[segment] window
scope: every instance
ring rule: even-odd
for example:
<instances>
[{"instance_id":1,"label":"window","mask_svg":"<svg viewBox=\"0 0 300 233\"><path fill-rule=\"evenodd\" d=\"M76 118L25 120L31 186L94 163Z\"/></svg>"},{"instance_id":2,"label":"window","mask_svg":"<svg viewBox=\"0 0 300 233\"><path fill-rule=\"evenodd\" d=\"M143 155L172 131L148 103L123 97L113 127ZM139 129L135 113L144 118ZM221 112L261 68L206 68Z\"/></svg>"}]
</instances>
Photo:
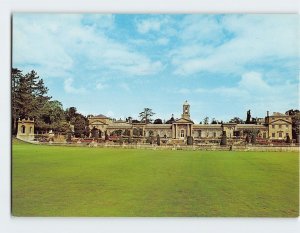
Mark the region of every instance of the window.
<instances>
[{"instance_id":1,"label":"window","mask_svg":"<svg viewBox=\"0 0 300 233\"><path fill-rule=\"evenodd\" d=\"M266 136L266 132L263 133L263 137L265 140Z\"/></svg>"},{"instance_id":2,"label":"window","mask_svg":"<svg viewBox=\"0 0 300 233\"><path fill-rule=\"evenodd\" d=\"M24 133L25 133L25 126L23 126L25 125L21 126L21 132Z\"/></svg>"},{"instance_id":3,"label":"window","mask_svg":"<svg viewBox=\"0 0 300 233\"><path fill-rule=\"evenodd\" d=\"M275 133L272 133L272 137L275 138Z\"/></svg>"},{"instance_id":4,"label":"window","mask_svg":"<svg viewBox=\"0 0 300 233\"><path fill-rule=\"evenodd\" d=\"M216 132L214 132L213 135L214 139L216 136Z\"/></svg>"},{"instance_id":5,"label":"window","mask_svg":"<svg viewBox=\"0 0 300 233\"><path fill-rule=\"evenodd\" d=\"M289 128L289 126L290 125L286 124L286 128Z\"/></svg>"},{"instance_id":6,"label":"window","mask_svg":"<svg viewBox=\"0 0 300 233\"><path fill-rule=\"evenodd\" d=\"M273 130L275 127L275 125L272 125Z\"/></svg>"},{"instance_id":7,"label":"window","mask_svg":"<svg viewBox=\"0 0 300 233\"><path fill-rule=\"evenodd\" d=\"M184 130L181 130L180 132L180 136L183 137L184 137Z\"/></svg>"},{"instance_id":8,"label":"window","mask_svg":"<svg viewBox=\"0 0 300 233\"><path fill-rule=\"evenodd\" d=\"M32 127L30 127L30 133L32 133Z\"/></svg>"},{"instance_id":9,"label":"window","mask_svg":"<svg viewBox=\"0 0 300 233\"><path fill-rule=\"evenodd\" d=\"M279 138L282 138L282 132L279 132Z\"/></svg>"}]
</instances>

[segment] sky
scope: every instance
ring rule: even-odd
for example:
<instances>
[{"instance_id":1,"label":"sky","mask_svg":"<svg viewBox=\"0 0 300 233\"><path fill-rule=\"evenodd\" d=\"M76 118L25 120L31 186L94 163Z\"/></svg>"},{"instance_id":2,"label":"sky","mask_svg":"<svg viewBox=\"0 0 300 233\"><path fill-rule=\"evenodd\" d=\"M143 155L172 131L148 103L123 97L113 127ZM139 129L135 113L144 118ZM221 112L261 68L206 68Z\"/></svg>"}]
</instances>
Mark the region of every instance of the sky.
<instances>
[{"instance_id":1,"label":"sky","mask_svg":"<svg viewBox=\"0 0 300 233\"><path fill-rule=\"evenodd\" d=\"M118 119L130 116L137 119L140 112L145 108L151 108L155 114L153 118L169 119L173 113L175 118L180 118L184 101L188 101L190 105L191 118L197 124L206 117L227 121L234 117L246 118L246 112L250 109L253 117L265 117L266 111L275 112L284 112L290 109L299 108L299 16L295 14L152 14L58 14L14 13L13 18L13 36L12 41L13 57L13 67L21 70L25 73L35 70L45 83L53 100L59 100L65 108L73 106L84 115L93 114L101 114Z\"/></svg>"}]
</instances>

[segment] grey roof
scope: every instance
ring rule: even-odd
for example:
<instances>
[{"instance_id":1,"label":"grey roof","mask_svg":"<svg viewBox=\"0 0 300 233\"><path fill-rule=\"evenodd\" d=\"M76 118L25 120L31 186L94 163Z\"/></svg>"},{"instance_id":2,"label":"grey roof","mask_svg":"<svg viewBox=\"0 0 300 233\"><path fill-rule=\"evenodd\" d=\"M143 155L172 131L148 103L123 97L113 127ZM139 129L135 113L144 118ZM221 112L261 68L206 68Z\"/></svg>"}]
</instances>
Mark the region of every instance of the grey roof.
<instances>
[{"instance_id":1,"label":"grey roof","mask_svg":"<svg viewBox=\"0 0 300 233\"><path fill-rule=\"evenodd\" d=\"M102 114L100 114L93 117L102 118L108 118L108 117Z\"/></svg>"}]
</instances>

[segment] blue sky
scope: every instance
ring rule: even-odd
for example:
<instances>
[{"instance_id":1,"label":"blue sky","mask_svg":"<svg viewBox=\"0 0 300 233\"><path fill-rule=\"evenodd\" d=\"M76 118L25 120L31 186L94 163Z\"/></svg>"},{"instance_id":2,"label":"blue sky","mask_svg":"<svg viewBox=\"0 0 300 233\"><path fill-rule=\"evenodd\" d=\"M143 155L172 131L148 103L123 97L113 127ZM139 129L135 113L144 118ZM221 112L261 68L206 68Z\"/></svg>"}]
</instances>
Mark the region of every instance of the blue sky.
<instances>
[{"instance_id":1,"label":"blue sky","mask_svg":"<svg viewBox=\"0 0 300 233\"><path fill-rule=\"evenodd\" d=\"M33 69L43 78L51 96L63 103L64 108L74 106L83 114L104 114L114 118L137 117L144 107L152 108L156 114L154 118L170 119L171 113L180 118L183 103L186 99L191 105L191 118L197 123L206 116L220 120L228 120L235 116L245 119L247 110L251 109L253 117L264 117L267 110L271 112L283 112L292 108L298 108L299 102L298 82L299 78L299 15L286 14L276 15L269 14L249 15L216 15L194 14L183 15L169 14L129 14L31 14L19 13L13 15L13 66L27 72Z\"/></svg>"}]
</instances>

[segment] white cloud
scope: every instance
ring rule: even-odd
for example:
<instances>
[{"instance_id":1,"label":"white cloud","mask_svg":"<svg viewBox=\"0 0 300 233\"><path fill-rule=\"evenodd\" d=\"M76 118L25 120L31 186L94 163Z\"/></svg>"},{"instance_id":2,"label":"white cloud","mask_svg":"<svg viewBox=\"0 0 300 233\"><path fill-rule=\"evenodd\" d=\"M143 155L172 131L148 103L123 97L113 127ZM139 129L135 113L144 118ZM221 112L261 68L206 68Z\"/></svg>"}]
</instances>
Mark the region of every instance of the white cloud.
<instances>
[{"instance_id":1,"label":"white cloud","mask_svg":"<svg viewBox=\"0 0 300 233\"><path fill-rule=\"evenodd\" d=\"M179 36L182 40L192 42L190 41L194 41L200 43L212 43L214 44L220 41L224 35L224 31L223 30L222 25L219 24L216 18L214 15L198 14L190 14L192 15L187 15L183 20L180 25L184 33L180 33Z\"/></svg>"},{"instance_id":2,"label":"white cloud","mask_svg":"<svg viewBox=\"0 0 300 233\"><path fill-rule=\"evenodd\" d=\"M263 80L262 75L263 74L256 72L249 72L244 74L243 74L238 87L242 89L253 90L257 90L255 91L261 90L265 91L270 88L272 88Z\"/></svg>"},{"instance_id":3,"label":"white cloud","mask_svg":"<svg viewBox=\"0 0 300 233\"><path fill-rule=\"evenodd\" d=\"M154 19L155 18L151 19L143 20L137 22L137 28L138 32L143 34L147 33L151 31L159 31L163 22L164 21L162 21L158 19Z\"/></svg>"},{"instance_id":4,"label":"white cloud","mask_svg":"<svg viewBox=\"0 0 300 233\"><path fill-rule=\"evenodd\" d=\"M69 69L71 69L73 65L73 58L69 55L61 44L62 40L60 33L62 29L61 24L62 20L67 25L72 25L79 22L79 17L76 15L71 15L68 17L63 17L59 14L58 17L53 18L48 15L44 15L34 14L25 18L23 14L15 14L13 18L13 64L16 65L22 66L26 69L32 69L38 67L40 72L39 74L50 76L63 76L67 74Z\"/></svg>"},{"instance_id":5,"label":"white cloud","mask_svg":"<svg viewBox=\"0 0 300 233\"><path fill-rule=\"evenodd\" d=\"M33 67L38 70L42 76L53 77L68 77L79 64L83 68L91 68L101 72L105 70L118 75L142 76L154 74L162 70L164 65L159 61L153 60L145 54L133 47L131 47L125 42L115 40L108 37L104 30L111 28L114 21L112 17L100 15L94 16L71 14L15 14L13 20L13 65L20 67ZM99 25L105 26L105 29L99 28Z\"/></svg>"},{"instance_id":6,"label":"white cloud","mask_svg":"<svg viewBox=\"0 0 300 233\"><path fill-rule=\"evenodd\" d=\"M64 89L66 93L75 94L81 94L86 92L85 88L81 87L79 88L75 88L73 85L73 79L71 78L67 78L64 82Z\"/></svg>"},{"instance_id":7,"label":"white cloud","mask_svg":"<svg viewBox=\"0 0 300 233\"><path fill-rule=\"evenodd\" d=\"M188 23L184 21L187 27L183 27L181 33L183 41L182 46L170 53L172 62L175 67L174 73L180 75L189 75L203 71L219 73L230 73L241 74L247 71L247 65L252 64L261 64L271 62L275 59L280 60L284 63L286 58L294 58L298 56L298 15L273 15L268 17L264 15L226 15L218 22L205 18L203 19L196 17L189 18ZM201 26L202 23L207 24L207 26ZM194 49L187 49L187 45ZM217 38L217 46L215 43L215 38Z\"/></svg>"},{"instance_id":8,"label":"white cloud","mask_svg":"<svg viewBox=\"0 0 300 233\"><path fill-rule=\"evenodd\" d=\"M221 87L209 88L206 89L202 88L197 88L192 91L199 94L205 96L210 95L215 98L213 99L228 100L231 105L247 106L250 108L254 109L258 112L263 112L267 109L276 111L280 111L284 112L292 106L297 106L299 99L298 84L293 84L287 81L282 84L271 85L264 80L262 74L258 72L251 71L243 74L239 82L235 85L231 87L219 86ZM229 109L232 106L228 106Z\"/></svg>"},{"instance_id":9,"label":"white cloud","mask_svg":"<svg viewBox=\"0 0 300 233\"><path fill-rule=\"evenodd\" d=\"M160 45L167 45L169 43L169 39L165 37L161 37L163 38L159 38L157 41L157 44Z\"/></svg>"},{"instance_id":10,"label":"white cloud","mask_svg":"<svg viewBox=\"0 0 300 233\"><path fill-rule=\"evenodd\" d=\"M97 82L96 85L96 89L101 90L102 90L109 87L109 85L99 82Z\"/></svg>"},{"instance_id":11,"label":"white cloud","mask_svg":"<svg viewBox=\"0 0 300 233\"><path fill-rule=\"evenodd\" d=\"M114 28L114 22L115 18L114 15L110 14L84 14L82 20L84 24L102 29L109 28L110 30L113 26Z\"/></svg>"}]
</instances>

